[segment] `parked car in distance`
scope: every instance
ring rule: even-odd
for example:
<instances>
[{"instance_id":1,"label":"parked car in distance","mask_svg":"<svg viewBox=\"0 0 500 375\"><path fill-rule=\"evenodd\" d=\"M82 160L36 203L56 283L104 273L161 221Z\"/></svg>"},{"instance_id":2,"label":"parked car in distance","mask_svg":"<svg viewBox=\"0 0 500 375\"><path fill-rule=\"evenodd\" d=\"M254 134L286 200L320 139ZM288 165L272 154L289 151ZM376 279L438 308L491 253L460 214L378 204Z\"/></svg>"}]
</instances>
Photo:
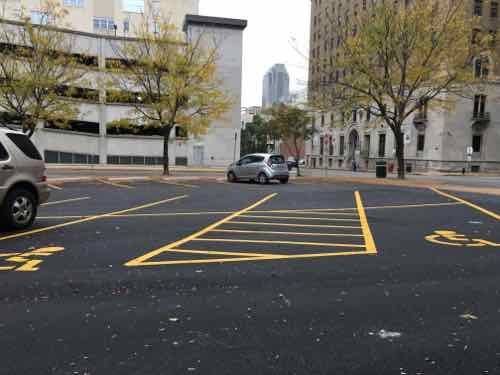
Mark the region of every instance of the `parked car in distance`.
<instances>
[{"instance_id":1,"label":"parked car in distance","mask_svg":"<svg viewBox=\"0 0 500 375\"><path fill-rule=\"evenodd\" d=\"M241 180L256 181L262 184L266 184L271 180L279 180L283 185L289 182L289 172L287 164L283 156L276 154L251 154L245 156L238 161L229 165L227 172L227 178L229 182L235 182Z\"/></svg>"},{"instance_id":2,"label":"parked car in distance","mask_svg":"<svg viewBox=\"0 0 500 375\"><path fill-rule=\"evenodd\" d=\"M296 161L292 160L288 160L287 163L288 169L290 172L293 168L297 168L298 164Z\"/></svg>"},{"instance_id":3,"label":"parked car in distance","mask_svg":"<svg viewBox=\"0 0 500 375\"><path fill-rule=\"evenodd\" d=\"M36 217L38 206L48 201L50 193L45 174L45 165L42 157L36 147L25 134L7 129L0 129L0 226L10 229L19 230L27 228L32 225Z\"/></svg>"}]
</instances>

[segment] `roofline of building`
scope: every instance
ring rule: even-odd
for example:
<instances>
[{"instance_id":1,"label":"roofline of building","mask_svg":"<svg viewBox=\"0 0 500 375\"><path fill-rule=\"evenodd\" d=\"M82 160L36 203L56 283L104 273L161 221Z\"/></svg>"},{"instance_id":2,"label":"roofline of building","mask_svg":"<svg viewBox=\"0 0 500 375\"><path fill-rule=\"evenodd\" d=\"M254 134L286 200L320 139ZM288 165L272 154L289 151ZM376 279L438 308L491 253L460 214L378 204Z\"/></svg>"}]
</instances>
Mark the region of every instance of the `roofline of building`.
<instances>
[{"instance_id":1,"label":"roofline of building","mask_svg":"<svg viewBox=\"0 0 500 375\"><path fill-rule=\"evenodd\" d=\"M244 30L247 26L248 23L247 20L240 19L224 18L188 14L187 16L186 14L183 30L186 31L189 25L193 25L213 27L228 29L233 29Z\"/></svg>"}]
</instances>

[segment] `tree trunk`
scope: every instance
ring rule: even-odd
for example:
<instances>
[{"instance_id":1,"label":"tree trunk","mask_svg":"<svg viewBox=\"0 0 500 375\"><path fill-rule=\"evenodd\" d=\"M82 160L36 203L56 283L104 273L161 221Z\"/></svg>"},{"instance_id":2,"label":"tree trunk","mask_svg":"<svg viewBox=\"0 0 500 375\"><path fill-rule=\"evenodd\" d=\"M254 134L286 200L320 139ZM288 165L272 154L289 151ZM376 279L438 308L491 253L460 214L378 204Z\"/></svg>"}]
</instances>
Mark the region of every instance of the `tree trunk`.
<instances>
[{"instance_id":1,"label":"tree trunk","mask_svg":"<svg viewBox=\"0 0 500 375\"><path fill-rule=\"evenodd\" d=\"M398 178L401 179L405 179L405 166L404 143L404 136L402 132L401 131L401 126L399 125L396 130L395 134L396 138L396 155L398 166Z\"/></svg>"},{"instance_id":2,"label":"tree trunk","mask_svg":"<svg viewBox=\"0 0 500 375\"><path fill-rule=\"evenodd\" d=\"M164 176L168 176L170 175L169 162L169 141L170 131L169 131L165 133L163 137L164 141L163 150L163 174Z\"/></svg>"}]
</instances>

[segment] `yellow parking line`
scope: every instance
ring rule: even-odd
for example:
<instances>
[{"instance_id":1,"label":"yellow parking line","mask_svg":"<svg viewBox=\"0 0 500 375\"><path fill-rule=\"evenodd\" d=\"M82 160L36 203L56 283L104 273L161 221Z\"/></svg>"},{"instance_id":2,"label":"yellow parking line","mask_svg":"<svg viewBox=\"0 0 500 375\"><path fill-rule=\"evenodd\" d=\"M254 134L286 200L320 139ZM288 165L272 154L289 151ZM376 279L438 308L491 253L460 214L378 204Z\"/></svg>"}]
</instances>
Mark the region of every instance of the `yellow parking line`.
<instances>
[{"instance_id":1,"label":"yellow parking line","mask_svg":"<svg viewBox=\"0 0 500 375\"><path fill-rule=\"evenodd\" d=\"M79 197L81 198L76 198L63 200L59 201L55 201L42 204L41 206L48 206L61 204L66 203L79 201L91 199L91 197Z\"/></svg>"},{"instance_id":2,"label":"yellow parking line","mask_svg":"<svg viewBox=\"0 0 500 375\"><path fill-rule=\"evenodd\" d=\"M492 217L497 220L500 220L500 215L488 210L470 202L463 199L447 193L445 193L435 188L431 188L433 191L442 196L456 201L462 204L464 204L481 212L487 215Z\"/></svg>"},{"instance_id":3,"label":"yellow parking line","mask_svg":"<svg viewBox=\"0 0 500 375\"><path fill-rule=\"evenodd\" d=\"M248 257L236 258L207 259L199 260L185 260L171 261L151 262L142 265L181 265L204 264L219 264L243 262L264 261L277 261L282 260L305 259L310 259L330 257L337 257L359 255L374 255L364 251L352 251L348 252L325 253L309 254L285 255L277 255L275 254L267 256Z\"/></svg>"},{"instance_id":4,"label":"yellow parking line","mask_svg":"<svg viewBox=\"0 0 500 375\"><path fill-rule=\"evenodd\" d=\"M252 211L252 213L301 213L305 212L324 213L335 213L348 211L352 211L356 212L358 208L355 207L351 208L341 208L319 209L303 209L281 210L260 210ZM396 205L374 206L370 206L364 207L365 210L380 209L387 209L410 208L418 208L433 207L450 206L463 204L465 203L461 203L454 202L450 203L436 203L418 204Z\"/></svg>"},{"instance_id":5,"label":"yellow parking line","mask_svg":"<svg viewBox=\"0 0 500 375\"><path fill-rule=\"evenodd\" d=\"M155 265L164 264L161 262L146 262L150 259L164 252L177 248L182 245L196 238L205 234L223 224L232 220L240 215L252 210L253 209L273 198L278 194L274 193L267 196L248 207L236 212L217 222L204 228L201 230L185 238L158 249L150 252L132 260L126 263L125 266L134 267L140 266Z\"/></svg>"},{"instance_id":6,"label":"yellow parking line","mask_svg":"<svg viewBox=\"0 0 500 375\"><path fill-rule=\"evenodd\" d=\"M355 198L359 216L361 221L362 229L365 240L366 247L366 251L371 254L377 254L377 250L367 219L362 200L359 191L355 191Z\"/></svg>"},{"instance_id":7,"label":"yellow parking line","mask_svg":"<svg viewBox=\"0 0 500 375\"><path fill-rule=\"evenodd\" d=\"M64 189L56 185L50 184L48 184L49 188L56 190L62 190Z\"/></svg>"},{"instance_id":8,"label":"yellow parking line","mask_svg":"<svg viewBox=\"0 0 500 375\"><path fill-rule=\"evenodd\" d=\"M355 244L340 244L330 243L308 242L282 241L268 240L270 241L262 240L253 240L231 239L207 238L196 238L191 241L208 242L238 243L261 244L273 244L296 245L308 246L327 247L334 247L365 248L365 245Z\"/></svg>"},{"instance_id":9,"label":"yellow parking line","mask_svg":"<svg viewBox=\"0 0 500 375\"><path fill-rule=\"evenodd\" d=\"M262 231L240 230L229 230L215 229L210 232L228 233L249 234L279 235L286 235L309 236L313 236L336 237L363 237L363 234L351 234L329 233L324 233L302 232L292 232L270 231Z\"/></svg>"},{"instance_id":10,"label":"yellow parking line","mask_svg":"<svg viewBox=\"0 0 500 375\"><path fill-rule=\"evenodd\" d=\"M200 188L200 186L188 184L175 182L168 181L162 180L152 179L152 181L163 184L177 186L191 188Z\"/></svg>"},{"instance_id":11,"label":"yellow parking line","mask_svg":"<svg viewBox=\"0 0 500 375\"><path fill-rule=\"evenodd\" d=\"M236 256L240 257L242 256L246 257L250 256L255 257L259 257L280 256L275 254L270 254L239 252L224 252L216 251L196 250L174 249L172 249L168 251L170 252L179 253L192 254L215 255L232 256Z\"/></svg>"},{"instance_id":12,"label":"yellow parking line","mask_svg":"<svg viewBox=\"0 0 500 375\"><path fill-rule=\"evenodd\" d=\"M92 221L100 219L111 216L117 214L121 214L136 211L142 209L153 207L161 204L183 199L188 197L188 195L183 195L177 197L171 198L135 207L128 209L116 211L105 214L98 215L85 218L56 225L48 227L32 230L2 237L0 237L0 241L16 238L22 237L35 234L57 229L69 226Z\"/></svg>"},{"instance_id":13,"label":"yellow parking line","mask_svg":"<svg viewBox=\"0 0 500 375\"><path fill-rule=\"evenodd\" d=\"M265 214L278 213L289 214L287 215L300 214L315 215L320 216L330 216L351 217L357 217L357 213L353 211L352 213L340 212L327 212L305 211L288 211L285 210L281 211L252 211L251 213Z\"/></svg>"},{"instance_id":14,"label":"yellow parking line","mask_svg":"<svg viewBox=\"0 0 500 375\"><path fill-rule=\"evenodd\" d=\"M192 212L170 213L160 213L138 214L127 214L109 215L110 218L123 218L146 217L165 217L188 216L207 216L226 215L234 213L230 211L214 211L212 212ZM37 217L37 219L46 220L69 219L73 219L91 217L96 215L83 215L81 216L43 216Z\"/></svg>"},{"instance_id":15,"label":"yellow parking line","mask_svg":"<svg viewBox=\"0 0 500 375\"><path fill-rule=\"evenodd\" d=\"M110 181L102 179L96 179L96 181L97 181L104 184L110 185L116 187L132 189L134 189L134 187L132 186Z\"/></svg>"},{"instance_id":16,"label":"yellow parking line","mask_svg":"<svg viewBox=\"0 0 500 375\"><path fill-rule=\"evenodd\" d=\"M87 215L77 216L73 216L69 215L71 216L37 216L36 220L58 220L77 219L87 218L89 217L96 216L94 215Z\"/></svg>"},{"instance_id":17,"label":"yellow parking line","mask_svg":"<svg viewBox=\"0 0 500 375\"><path fill-rule=\"evenodd\" d=\"M359 219L351 219L329 218L322 218L300 217L285 217L277 216L251 215L242 215L239 217L246 218L263 218L268 219L289 220L312 220L329 221L333 221L337 222L342 221L355 222L359 222Z\"/></svg>"},{"instance_id":18,"label":"yellow parking line","mask_svg":"<svg viewBox=\"0 0 500 375\"><path fill-rule=\"evenodd\" d=\"M322 225L294 224L279 223L257 222L250 222L232 221L233 220L226 222L229 224L248 225L271 226L295 227L316 228L333 228L356 229L362 229L362 227L360 226L346 226Z\"/></svg>"}]
</instances>

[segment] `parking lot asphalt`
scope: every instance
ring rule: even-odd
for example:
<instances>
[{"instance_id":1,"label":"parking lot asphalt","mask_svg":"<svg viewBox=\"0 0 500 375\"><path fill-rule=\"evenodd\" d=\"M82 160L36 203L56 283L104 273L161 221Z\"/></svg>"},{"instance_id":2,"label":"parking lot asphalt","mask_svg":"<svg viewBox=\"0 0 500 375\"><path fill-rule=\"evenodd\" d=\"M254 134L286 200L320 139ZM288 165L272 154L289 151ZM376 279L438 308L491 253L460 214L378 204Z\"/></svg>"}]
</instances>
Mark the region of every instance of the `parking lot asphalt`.
<instances>
[{"instance_id":1,"label":"parking lot asphalt","mask_svg":"<svg viewBox=\"0 0 500 375\"><path fill-rule=\"evenodd\" d=\"M261 185L202 182L104 182L56 186L49 203L41 207L34 227L24 232L0 232L0 346L2 350L1 374L270 374L500 374L500 225L500 200L494 196L448 192L439 190L351 184L302 183Z\"/></svg>"}]
</instances>

